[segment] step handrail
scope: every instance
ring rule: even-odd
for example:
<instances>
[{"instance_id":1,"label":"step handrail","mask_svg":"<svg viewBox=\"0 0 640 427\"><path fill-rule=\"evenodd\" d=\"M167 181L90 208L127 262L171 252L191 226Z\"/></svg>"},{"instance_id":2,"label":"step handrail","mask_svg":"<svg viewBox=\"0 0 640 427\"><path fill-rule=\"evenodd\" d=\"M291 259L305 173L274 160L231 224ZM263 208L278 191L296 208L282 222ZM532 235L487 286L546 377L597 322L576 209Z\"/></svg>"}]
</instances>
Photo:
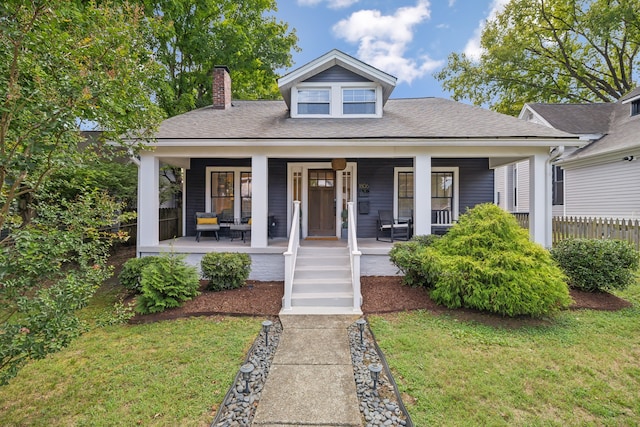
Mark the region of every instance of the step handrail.
<instances>
[{"instance_id":1,"label":"step handrail","mask_svg":"<svg viewBox=\"0 0 640 427\"><path fill-rule=\"evenodd\" d=\"M359 250L357 240L357 232L355 220L354 206L353 202L347 202L348 216L347 230L348 234L348 244L351 268L351 278L353 294L353 310L360 313L362 301L360 278L360 258L362 254Z\"/></svg>"},{"instance_id":2,"label":"step handrail","mask_svg":"<svg viewBox=\"0 0 640 427\"><path fill-rule=\"evenodd\" d=\"M283 310L291 310L292 288L297 256L300 245L300 201L294 201L293 208L293 215L288 244L287 251L283 253L284 257L284 278L285 276L284 285Z\"/></svg>"}]
</instances>

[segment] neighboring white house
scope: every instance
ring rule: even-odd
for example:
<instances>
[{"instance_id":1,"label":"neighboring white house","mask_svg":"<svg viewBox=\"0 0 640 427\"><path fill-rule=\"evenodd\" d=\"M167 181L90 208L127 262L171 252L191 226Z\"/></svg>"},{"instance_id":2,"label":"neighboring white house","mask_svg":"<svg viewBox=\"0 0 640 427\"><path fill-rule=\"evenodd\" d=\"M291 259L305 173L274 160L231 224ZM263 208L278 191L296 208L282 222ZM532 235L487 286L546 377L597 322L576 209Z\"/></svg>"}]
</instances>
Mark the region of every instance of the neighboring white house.
<instances>
[{"instance_id":1,"label":"neighboring white house","mask_svg":"<svg viewBox=\"0 0 640 427\"><path fill-rule=\"evenodd\" d=\"M570 216L633 219L640 217L640 87L613 103L569 104L553 104L533 103L525 104L518 118L574 134L583 142L579 148L565 148L558 152L552 168L552 211L554 216ZM528 162L515 162L495 169L496 200L501 207L511 212L529 212Z\"/></svg>"}]
</instances>

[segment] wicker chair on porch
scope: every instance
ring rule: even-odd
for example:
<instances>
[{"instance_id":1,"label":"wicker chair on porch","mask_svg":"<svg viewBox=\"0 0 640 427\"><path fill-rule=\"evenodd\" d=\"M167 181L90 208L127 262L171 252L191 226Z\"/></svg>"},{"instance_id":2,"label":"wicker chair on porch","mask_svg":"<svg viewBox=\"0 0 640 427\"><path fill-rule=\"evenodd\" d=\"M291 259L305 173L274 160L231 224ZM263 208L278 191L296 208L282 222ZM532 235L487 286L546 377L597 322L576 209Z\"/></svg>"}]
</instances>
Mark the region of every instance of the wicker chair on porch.
<instances>
[{"instance_id":1,"label":"wicker chair on porch","mask_svg":"<svg viewBox=\"0 0 640 427\"><path fill-rule=\"evenodd\" d=\"M218 232L220 229L220 227L216 213L204 212L196 212L195 216L196 220L196 241L199 242L202 232L214 232L216 240L219 240L219 236Z\"/></svg>"},{"instance_id":2,"label":"wicker chair on porch","mask_svg":"<svg viewBox=\"0 0 640 427\"><path fill-rule=\"evenodd\" d=\"M394 240L409 240L411 233L411 220L403 221L399 221L393 217L393 214L391 210L379 210L376 231L376 240L380 241L393 242Z\"/></svg>"}]
</instances>

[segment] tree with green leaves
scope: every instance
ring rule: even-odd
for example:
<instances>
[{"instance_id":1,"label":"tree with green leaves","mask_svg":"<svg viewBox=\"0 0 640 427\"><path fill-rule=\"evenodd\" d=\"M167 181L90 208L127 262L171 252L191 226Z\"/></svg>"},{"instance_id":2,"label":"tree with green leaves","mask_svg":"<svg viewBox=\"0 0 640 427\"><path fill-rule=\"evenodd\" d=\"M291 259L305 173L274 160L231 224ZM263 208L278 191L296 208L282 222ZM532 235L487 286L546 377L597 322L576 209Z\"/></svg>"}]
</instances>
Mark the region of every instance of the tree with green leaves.
<instances>
[{"instance_id":1,"label":"tree with green leaves","mask_svg":"<svg viewBox=\"0 0 640 427\"><path fill-rule=\"evenodd\" d=\"M500 13L487 22L481 34L482 53L478 59L459 53L454 53L449 56L447 65L435 75L442 83L444 89L451 91L455 100L467 99L477 105L488 105L496 111L516 115L525 102L575 103L608 102L616 100L635 87L634 79L638 73L640 42L640 0L511 0Z\"/></svg>"},{"instance_id":2,"label":"tree with green leaves","mask_svg":"<svg viewBox=\"0 0 640 427\"><path fill-rule=\"evenodd\" d=\"M123 135L145 138L161 120L162 112L151 100L153 85L161 72L146 44L150 30L142 8L102 1L98 3L61 0L4 0L0 5L0 231L0 383L6 383L30 359L40 358L67 345L83 328L76 314L110 272L106 262L111 241L122 236L109 227L120 220L121 204L87 180L77 180L69 193L51 191L56 178L66 170L75 170L98 159L116 154ZM102 130L99 138L85 139L80 132L82 124L90 124ZM123 146L127 152L137 147Z\"/></svg>"},{"instance_id":3,"label":"tree with green leaves","mask_svg":"<svg viewBox=\"0 0 640 427\"><path fill-rule=\"evenodd\" d=\"M158 61L165 67L166 77L161 80L157 92L157 101L169 117L212 104L212 78L215 65L227 65L233 81L233 96L237 99L272 99L280 97L276 83L276 70L291 66L291 49L297 49L297 38L294 31L289 31L287 24L277 20L269 13L276 10L276 0L250 0L239 2L234 0L141 0L152 23L153 33L150 42Z\"/></svg>"}]
</instances>

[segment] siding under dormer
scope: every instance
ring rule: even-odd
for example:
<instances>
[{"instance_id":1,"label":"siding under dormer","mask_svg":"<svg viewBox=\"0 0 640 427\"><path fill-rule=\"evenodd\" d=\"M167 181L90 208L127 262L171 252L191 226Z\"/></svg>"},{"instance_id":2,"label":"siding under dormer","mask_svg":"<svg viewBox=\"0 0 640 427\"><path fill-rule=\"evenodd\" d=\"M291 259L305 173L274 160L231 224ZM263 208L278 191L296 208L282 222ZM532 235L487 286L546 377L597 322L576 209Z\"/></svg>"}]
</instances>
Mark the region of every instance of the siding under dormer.
<instances>
[{"instance_id":1,"label":"siding under dormer","mask_svg":"<svg viewBox=\"0 0 640 427\"><path fill-rule=\"evenodd\" d=\"M343 82L347 83L360 82L371 82L371 80L335 64L334 66L320 73L315 75L304 81L305 82L339 83Z\"/></svg>"}]
</instances>

